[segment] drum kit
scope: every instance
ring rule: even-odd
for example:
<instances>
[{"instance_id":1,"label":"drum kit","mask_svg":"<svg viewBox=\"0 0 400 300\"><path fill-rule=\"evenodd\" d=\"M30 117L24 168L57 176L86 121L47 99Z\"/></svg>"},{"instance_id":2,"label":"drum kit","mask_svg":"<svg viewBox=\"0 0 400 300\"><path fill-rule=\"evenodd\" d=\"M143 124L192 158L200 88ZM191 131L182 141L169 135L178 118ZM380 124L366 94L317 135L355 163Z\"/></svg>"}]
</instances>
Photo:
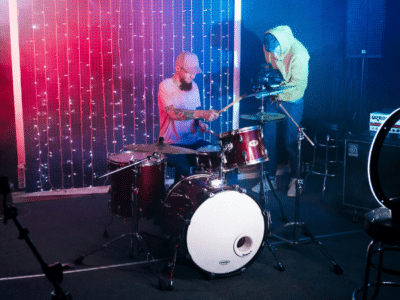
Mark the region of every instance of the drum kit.
<instances>
[{"instance_id":1,"label":"drum kit","mask_svg":"<svg viewBox=\"0 0 400 300\"><path fill-rule=\"evenodd\" d=\"M162 238L175 246L173 257L170 267L168 283L163 285L165 289L172 289L172 279L179 246L200 270L211 278L218 276L228 276L242 272L257 259L266 244L278 262L278 270L284 269L266 239L271 235L270 228L271 218L264 201L262 207L240 187L236 185L230 186L226 184L225 175L241 167L258 164L262 166L268 159L262 132L262 125L268 122L278 122L286 117L281 114L269 114L262 111L254 115L241 115L243 119L259 121L261 125L253 126L218 134L219 146L210 145L196 150L164 144L162 137L156 144L146 145L139 144L126 146L126 151L109 156L108 161L109 172L97 178L110 177L111 184L109 208L111 215L126 219L132 219L132 232L118 237L78 258L75 263L80 265L85 257L117 240L126 236L132 236L130 257L135 258L141 249L149 260L152 256L138 230L138 220L144 218L158 218L162 233ZM184 178L165 191L165 179L167 159L165 154L190 154L196 156L196 173ZM255 95L243 96L239 100L252 96L263 97L268 93L264 92ZM265 194L261 183L260 197L264 200ZM273 90L274 94L281 93L283 89Z\"/></svg>"}]
</instances>

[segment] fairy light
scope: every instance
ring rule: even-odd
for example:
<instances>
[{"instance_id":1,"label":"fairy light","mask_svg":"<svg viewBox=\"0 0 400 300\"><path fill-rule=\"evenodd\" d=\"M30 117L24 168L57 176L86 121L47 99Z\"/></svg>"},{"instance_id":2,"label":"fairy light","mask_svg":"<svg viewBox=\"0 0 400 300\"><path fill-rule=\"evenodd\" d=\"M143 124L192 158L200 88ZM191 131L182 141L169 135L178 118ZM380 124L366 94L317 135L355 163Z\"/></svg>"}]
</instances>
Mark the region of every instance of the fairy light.
<instances>
[{"instance_id":1,"label":"fairy light","mask_svg":"<svg viewBox=\"0 0 400 300\"><path fill-rule=\"evenodd\" d=\"M59 39L58 35L59 27L58 21L57 0L54 7L54 14L56 22L55 26L56 28L55 32L56 50L56 69L57 89L57 93L58 109L57 107L58 115L58 125L59 137L58 150L60 154L60 161L61 183L61 188L63 189L65 188L63 163L64 163L63 149L62 144L63 139L62 126L61 103L61 89L60 66L60 61L59 52L60 54L59 45Z\"/></svg>"},{"instance_id":2,"label":"fairy light","mask_svg":"<svg viewBox=\"0 0 400 300\"><path fill-rule=\"evenodd\" d=\"M81 25L80 20L81 16L80 11L80 5L77 5L77 28L78 50L78 86L79 111L80 129L80 144L81 162L82 182L82 186L85 186L85 159L84 155L85 150L84 145L84 133L83 112L83 100L82 89L83 91L82 82L82 70L81 63L82 65L81 50Z\"/></svg>"},{"instance_id":3,"label":"fairy light","mask_svg":"<svg viewBox=\"0 0 400 300\"><path fill-rule=\"evenodd\" d=\"M67 89L68 117L68 122L67 126L69 142L67 147L69 148L70 159L66 162L70 164L70 173L68 176L71 182L71 187L74 188L75 186L75 182L73 174L75 173L74 169L73 158L73 143L72 134L73 136L72 127L72 115L71 82L71 49L69 43L70 39L69 33L69 29L70 23L69 25L68 10L67 2L65 7L66 15L66 37L67 43L66 42L67 73Z\"/></svg>"},{"instance_id":4,"label":"fairy light","mask_svg":"<svg viewBox=\"0 0 400 300\"><path fill-rule=\"evenodd\" d=\"M144 140L144 144L147 144L148 137L149 137L148 133L147 124L147 116L146 93L148 88L146 85L146 76L147 78L146 71L147 62L146 55L146 50L145 29L145 5L144 7L145 0L141 0L141 36L143 48L142 51L142 62L143 60L142 69L143 90L142 99L143 104L143 109L141 112L142 118L142 122L140 123L144 124L144 134L143 132Z\"/></svg>"},{"instance_id":5,"label":"fairy light","mask_svg":"<svg viewBox=\"0 0 400 300\"><path fill-rule=\"evenodd\" d=\"M90 9L90 3L88 0L87 5L87 25L88 34L87 32L88 39L87 37L88 43L88 65L87 67L89 76L88 81L89 79L89 87L88 89L89 95L88 99L89 103L89 113L90 135L89 143L90 145L90 152L89 163L88 167L91 172L90 181L90 186L93 186L95 174L94 170L93 149L94 137L93 133L95 129L94 128L93 118L94 114L93 109L94 102L93 95L93 89L92 66L92 59L91 55L92 49L91 40L90 38L91 34Z\"/></svg>"},{"instance_id":6,"label":"fairy light","mask_svg":"<svg viewBox=\"0 0 400 300\"><path fill-rule=\"evenodd\" d=\"M137 143L136 142L136 132L137 128L136 119L135 100L136 100L135 86L136 86L134 74L130 74L132 79L132 109L132 114L133 126L132 130L133 144ZM131 69L134 70L135 64L134 65L135 59L135 53L134 49L135 41L135 36L136 38L134 27L132 21L131 22L132 26L131 33L131 44L130 49L132 54L131 55ZM134 10L135 4L134 6L133 0L131 0L131 5L130 9L131 13L131 20L135 20Z\"/></svg>"},{"instance_id":7,"label":"fairy light","mask_svg":"<svg viewBox=\"0 0 400 300\"><path fill-rule=\"evenodd\" d=\"M112 109L112 133L113 141L112 139L113 147L113 153L116 153L116 142L117 144L116 137L116 130L117 130L116 126L116 122L117 116L115 112L116 103L115 102L115 98L116 90L115 92L114 73L114 66L111 66L110 71L111 72L109 80L111 83L111 99L112 105L111 103ZM112 61L114 57L113 46L113 31L111 27L110 49L109 53L107 54L111 55ZM110 0L109 5L109 9L111 12L111 0ZM100 26L104 25L101 22ZM112 15L110 18L112 19Z\"/></svg>"},{"instance_id":8,"label":"fairy light","mask_svg":"<svg viewBox=\"0 0 400 300\"><path fill-rule=\"evenodd\" d=\"M155 47L154 40L155 42L155 37L154 28L155 30L154 21L154 13L155 15L154 6L154 2L155 1L151 0L151 6L150 4L151 10L151 47L150 51L151 55L151 71L152 69L151 76L151 99L153 99L152 104L152 126L149 128L152 128L152 140L154 143L157 139L156 134L156 127L158 127L156 121L156 115L157 103L155 95L155 53L154 51Z\"/></svg>"},{"instance_id":9,"label":"fairy light","mask_svg":"<svg viewBox=\"0 0 400 300\"><path fill-rule=\"evenodd\" d=\"M118 68L119 74L118 78L119 82L119 90L120 112L120 118L121 122L120 126L121 136L121 148L123 148L125 144L126 137L125 136L124 116L124 112L123 91L123 87L121 75L122 71L121 50L121 36L120 32L121 30L121 1L119 1L118 8L116 12L118 16L117 21L117 39L118 59L118 63L119 61Z\"/></svg>"},{"instance_id":10,"label":"fairy light","mask_svg":"<svg viewBox=\"0 0 400 300\"><path fill-rule=\"evenodd\" d=\"M103 23L102 18L102 11L100 7L99 16L99 25L100 47L100 51L101 79L101 83L102 89L101 91L103 107L103 122L104 126L103 130L104 134L104 138L106 155L108 155L109 151L108 142L109 144L108 138L107 113L107 109L105 85L105 80L104 75L105 77L104 55L103 42L104 44L103 37L103 30L101 24ZM101 7L101 0L98 1L98 6Z\"/></svg>"},{"instance_id":11,"label":"fairy light","mask_svg":"<svg viewBox=\"0 0 400 300\"><path fill-rule=\"evenodd\" d=\"M34 4L33 0L32 1L32 10L31 14L32 18L32 31L33 53L33 62L34 76L35 104L34 109L36 112L35 118L36 124L34 124L35 134L37 142L36 146L38 155L36 161L37 159L37 164L34 168L38 170L38 180L36 181L38 190L43 190L42 171L41 165L42 165L41 157L42 149L40 134L40 124L39 122L40 118L40 114L39 107L40 107L38 99L39 98L38 75L38 61L37 63L38 58L36 40L36 36L35 31L39 28L35 23L35 17Z\"/></svg>"}]
</instances>

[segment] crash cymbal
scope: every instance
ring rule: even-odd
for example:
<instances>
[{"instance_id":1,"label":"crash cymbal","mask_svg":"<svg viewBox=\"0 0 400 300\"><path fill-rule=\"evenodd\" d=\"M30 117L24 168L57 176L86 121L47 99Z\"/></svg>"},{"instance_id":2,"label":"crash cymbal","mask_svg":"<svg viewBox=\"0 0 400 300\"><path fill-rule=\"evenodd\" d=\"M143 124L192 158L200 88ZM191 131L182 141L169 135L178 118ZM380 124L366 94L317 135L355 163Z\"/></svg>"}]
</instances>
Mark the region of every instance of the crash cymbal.
<instances>
[{"instance_id":1,"label":"crash cymbal","mask_svg":"<svg viewBox=\"0 0 400 300\"><path fill-rule=\"evenodd\" d=\"M126 145L125 148L131 150L141 152L148 152L153 153L155 152L165 154L195 154L196 152L197 151L193 150L187 148L169 145L170 144L161 144L161 145L157 143L158 144L144 144Z\"/></svg>"},{"instance_id":2,"label":"crash cymbal","mask_svg":"<svg viewBox=\"0 0 400 300\"><path fill-rule=\"evenodd\" d=\"M285 115L278 113L268 113L262 112L264 113L258 112L260 113L252 114L246 114L240 115L240 118L247 120L250 120L261 121L265 123L277 122L283 120L285 117Z\"/></svg>"}]
</instances>

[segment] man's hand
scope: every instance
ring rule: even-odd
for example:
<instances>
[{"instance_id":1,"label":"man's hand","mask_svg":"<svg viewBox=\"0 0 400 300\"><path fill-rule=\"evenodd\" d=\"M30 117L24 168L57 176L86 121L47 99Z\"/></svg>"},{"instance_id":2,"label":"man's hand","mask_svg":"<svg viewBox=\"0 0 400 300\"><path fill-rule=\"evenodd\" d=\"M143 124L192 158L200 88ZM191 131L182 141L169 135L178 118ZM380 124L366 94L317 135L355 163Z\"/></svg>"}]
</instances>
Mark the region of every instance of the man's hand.
<instances>
[{"instance_id":1,"label":"man's hand","mask_svg":"<svg viewBox=\"0 0 400 300\"><path fill-rule=\"evenodd\" d=\"M202 110L201 118L202 118L207 121L213 121L217 119L219 115L217 112L218 111L212 110L204 110L203 112Z\"/></svg>"},{"instance_id":2,"label":"man's hand","mask_svg":"<svg viewBox=\"0 0 400 300\"><path fill-rule=\"evenodd\" d=\"M199 121L199 125L198 127L200 132L203 133L207 132L208 130L208 125Z\"/></svg>"},{"instance_id":3,"label":"man's hand","mask_svg":"<svg viewBox=\"0 0 400 300\"><path fill-rule=\"evenodd\" d=\"M271 103L273 103L279 100L279 95L271 95L270 98Z\"/></svg>"}]
</instances>

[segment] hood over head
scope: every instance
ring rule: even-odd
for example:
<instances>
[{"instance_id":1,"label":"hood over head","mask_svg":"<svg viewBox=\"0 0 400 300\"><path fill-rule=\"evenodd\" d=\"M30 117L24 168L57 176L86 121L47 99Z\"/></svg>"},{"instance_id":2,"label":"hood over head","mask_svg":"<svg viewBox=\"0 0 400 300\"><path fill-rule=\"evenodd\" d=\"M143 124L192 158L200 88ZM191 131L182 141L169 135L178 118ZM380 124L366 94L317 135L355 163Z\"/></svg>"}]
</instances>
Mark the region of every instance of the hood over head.
<instances>
[{"instance_id":1,"label":"hood over head","mask_svg":"<svg viewBox=\"0 0 400 300\"><path fill-rule=\"evenodd\" d=\"M285 25L281 25L283 26L278 26L271 29L266 32L264 36L268 36L268 34L270 34L274 36L279 43L281 47L281 54L279 55L284 55L289 51L295 40L292 31L289 26ZM264 50L268 51L268 48Z\"/></svg>"}]
</instances>

